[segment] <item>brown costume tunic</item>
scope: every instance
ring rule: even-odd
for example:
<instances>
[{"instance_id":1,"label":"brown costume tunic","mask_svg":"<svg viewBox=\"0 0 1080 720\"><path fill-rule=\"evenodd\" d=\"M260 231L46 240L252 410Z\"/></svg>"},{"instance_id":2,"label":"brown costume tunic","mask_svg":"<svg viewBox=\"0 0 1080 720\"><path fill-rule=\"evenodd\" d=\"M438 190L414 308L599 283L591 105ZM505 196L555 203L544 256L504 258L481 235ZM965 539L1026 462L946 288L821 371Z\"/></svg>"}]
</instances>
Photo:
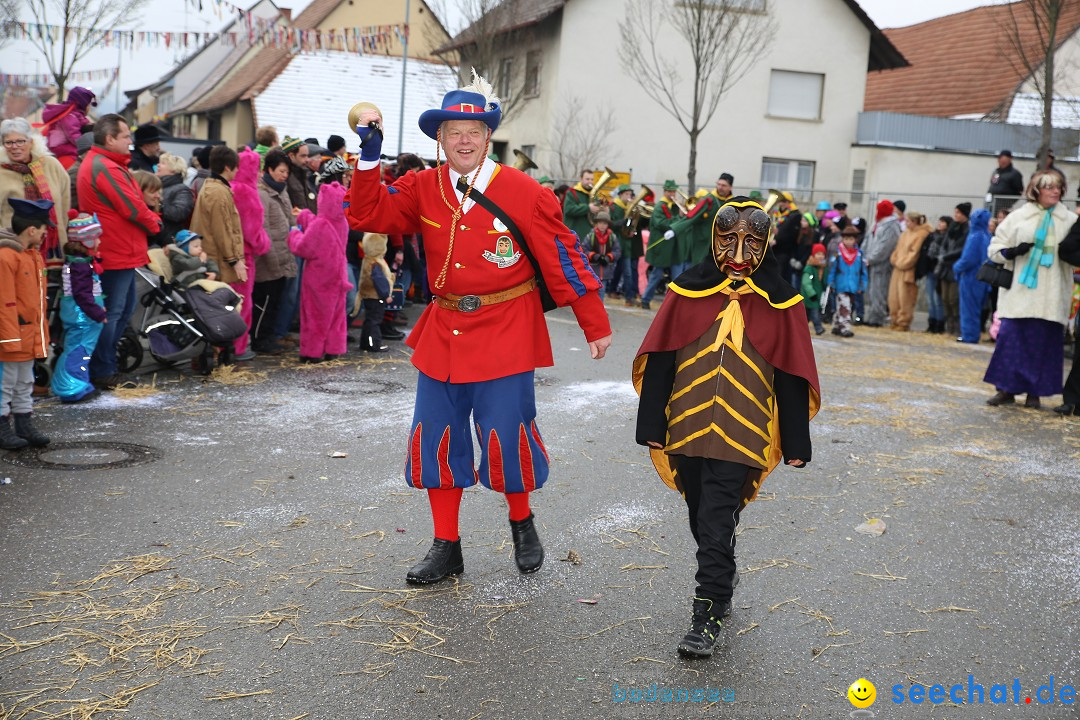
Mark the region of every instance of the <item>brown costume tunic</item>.
<instances>
[{"instance_id":1,"label":"brown costume tunic","mask_svg":"<svg viewBox=\"0 0 1080 720\"><path fill-rule=\"evenodd\" d=\"M773 369L744 337L741 350L728 337L717 349L713 349L723 318L722 313L709 330L696 340L676 352L676 370L672 393L668 406L668 436L665 453L730 461L763 470L767 468L772 433L773 401Z\"/></svg>"}]
</instances>

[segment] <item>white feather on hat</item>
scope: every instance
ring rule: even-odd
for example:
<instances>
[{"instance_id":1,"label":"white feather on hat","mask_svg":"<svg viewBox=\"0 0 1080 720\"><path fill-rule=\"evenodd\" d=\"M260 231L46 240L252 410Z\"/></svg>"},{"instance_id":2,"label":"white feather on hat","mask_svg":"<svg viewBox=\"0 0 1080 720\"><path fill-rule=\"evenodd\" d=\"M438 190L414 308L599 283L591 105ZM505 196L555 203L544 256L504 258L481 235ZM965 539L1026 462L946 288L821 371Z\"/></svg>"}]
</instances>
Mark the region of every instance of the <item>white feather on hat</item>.
<instances>
[{"instance_id":1,"label":"white feather on hat","mask_svg":"<svg viewBox=\"0 0 1080 720\"><path fill-rule=\"evenodd\" d=\"M501 104L501 100L495 95L493 86L485 79L478 74L475 68L471 68L472 76L472 82L460 89L467 92L473 92L484 96L486 104L485 111L491 111Z\"/></svg>"}]
</instances>

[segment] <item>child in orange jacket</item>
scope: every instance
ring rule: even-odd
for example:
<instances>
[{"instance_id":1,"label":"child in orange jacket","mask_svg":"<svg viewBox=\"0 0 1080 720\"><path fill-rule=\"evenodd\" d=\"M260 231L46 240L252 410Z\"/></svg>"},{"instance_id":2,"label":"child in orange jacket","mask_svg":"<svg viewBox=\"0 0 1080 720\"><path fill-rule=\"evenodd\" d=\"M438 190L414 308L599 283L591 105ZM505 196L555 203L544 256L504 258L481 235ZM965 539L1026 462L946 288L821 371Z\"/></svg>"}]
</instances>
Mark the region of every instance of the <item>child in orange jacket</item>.
<instances>
[{"instance_id":1,"label":"child in orange jacket","mask_svg":"<svg viewBox=\"0 0 1080 720\"><path fill-rule=\"evenodd\" d=\"M10 197L8 201L14 211L11 229L0 229L0 448L7 450L21 449L29 445L40 447L49 444L49 438L37 431L31 423L34 359L46 358L49 341L49 332L46 314L46 286L43 261L39 249L52 222L49 215L53 202L46 200L27 200ZM9 415L14 415L14 430L10 422Z\"/></svg>"}]
</instances>

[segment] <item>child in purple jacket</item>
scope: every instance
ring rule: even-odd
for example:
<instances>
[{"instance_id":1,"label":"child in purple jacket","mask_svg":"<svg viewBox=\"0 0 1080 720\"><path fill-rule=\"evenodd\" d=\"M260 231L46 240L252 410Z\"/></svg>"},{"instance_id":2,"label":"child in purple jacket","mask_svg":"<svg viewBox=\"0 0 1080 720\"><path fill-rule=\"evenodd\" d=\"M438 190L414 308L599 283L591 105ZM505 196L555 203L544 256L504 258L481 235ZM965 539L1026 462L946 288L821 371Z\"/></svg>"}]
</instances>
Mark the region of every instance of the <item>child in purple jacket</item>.
<instances>
[{"instance_id":1,"label":"child in purple jacket","mask_svg":"<svg viewBox=\"0 0 1080 720\"><path fill-rule=\"evenodd\" d=\"M93 398L98 392L90 382L88 366L106 318L98 267L95 257L102 230L95 216L83 213L68 222L68 240L64 247L65 261L62 272L61 318L64 325L63 351L57 362L51 384L53 393L66 403L74 403Z\"/></svg>"}]
</instances>

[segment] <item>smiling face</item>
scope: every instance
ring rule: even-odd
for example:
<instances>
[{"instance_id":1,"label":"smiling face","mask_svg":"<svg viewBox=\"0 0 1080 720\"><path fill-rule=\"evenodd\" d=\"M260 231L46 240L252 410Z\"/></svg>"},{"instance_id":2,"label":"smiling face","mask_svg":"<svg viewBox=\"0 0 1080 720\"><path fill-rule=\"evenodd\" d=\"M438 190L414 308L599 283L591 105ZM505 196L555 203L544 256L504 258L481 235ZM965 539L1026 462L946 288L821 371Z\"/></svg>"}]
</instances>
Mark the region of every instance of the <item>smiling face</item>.
<instances>
[{"instance_id":1,"label":"smiling face","mask_svg":"<svg viewBox=\"0 0 1080 720\"><path fill-rule=\"evenodd\" d=\"M876 699L876 690L875 686L864 678L860 678L851 685L848 690L848 697L853 706L860 709L864 709L873 704Z\"/></svg>"},{"instance_id":2,"label":"smiling face","mask_svg":"<svg viewBox=\"0 0 1080 720\"><path fill-rule=\"evenodd\" d=\"M17 163L25 163L30 161L31 157L31 141L29 137L21 133L14 132L10 132L3 136L3 144L10 160Z\"/></svg>"},{"instance_id":3,"label":"smiling face","mask_svg":"<svg viewBox=\"0 0 1080 720\"><path fill-rule=\"evenodd\" d=\"M731 205L724 206L717 214L714 222L712 247L714 260L719 269L733 280L742 280L752 274L760 264L766 250L771 229L771 222L767 214L757 204L749 204L743 207Z\"/></svg>"},{"instance_id":4,"label":"smiling face","mask_svg":"<svg viewBox=\"0 0 1080 720\"><path fill-rule=\"evenodd\" d=\"M441 127L441 143L450 167L460 174L467 174L473 171L483 162L485 145L491 131L483 122L474 120L451 120L443 123Z\"/></svg>"}]
</instances>

